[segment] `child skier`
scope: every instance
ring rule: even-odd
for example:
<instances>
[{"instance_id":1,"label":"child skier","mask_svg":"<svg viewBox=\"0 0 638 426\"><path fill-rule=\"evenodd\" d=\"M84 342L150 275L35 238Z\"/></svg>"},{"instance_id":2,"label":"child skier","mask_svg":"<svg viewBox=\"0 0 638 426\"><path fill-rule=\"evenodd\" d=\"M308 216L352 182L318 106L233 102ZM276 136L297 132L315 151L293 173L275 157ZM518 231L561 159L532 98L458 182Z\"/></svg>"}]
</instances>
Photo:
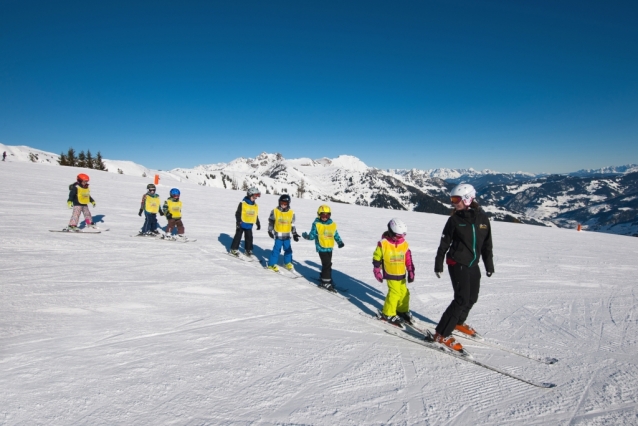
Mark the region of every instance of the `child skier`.
<instances>
[{"instance_id":1,"label":"child skier","mask_svg":"<svg viewBox=\"0 0 638 426\"><path fill-rule=\"evenodd\" d=\"M384 277L387 281L388 291L383 308L380 314L380 319L400 328L404 328L402 321L412 325L412 315L409 310L409 304L410 294L406 284L406 272L408 283L413 283L415 275L415 270L412 260L411 252L405 237L407 230L407 226L401 219L393 218L387 225L387 231L383 233L373 254L373 273L378 282L383 282Z\"/></svg>"},{"instance_id":2,"label":"child skier","mask_svg":"<svg viewBox=\"0 0 638 426\"><path fill-rule=\"evenodd\" d=\"M258 216L258 206L255 201L261 195L259 190L255 186L248 189L246 196L240 203L235 214L236 222L236 232L233 240L231 244L230 253L235 256L239 256L239 247L243 233L245 236L245 252L246 256L252 256L253 246L253 238L252 229L255 224L258 231L261 228Z\"/></svg>"},{"instance_id":3,"label":"child skier","mask_svg":"<svg viewBox=\"0 0 638 426\"><path fill-rule=\"evenodd\" d=\"M185 239L184 235L184 226L182 220L182 212L181 214L182 203L180 200L180 191L176 188L172 188L170 191L170 196L164 203L162 210L168 221L166 233L161 237L165 239ZM175 227L177 230L177 236L172 238L172 232Z\"/></svg>"},{"instance_id":4,"label":"child skier","mask_svg":"<svg viewBox=\"0 0 638 426\"><path fill-rule=\"evenodd\" d=\"M337 230L337 224L331 220L331 208L327 205L321 205L318 209L317 216L312 225L310 233L302 233L303 238L309 240L315 240L315 246L321 260L322 268L320 278L321 282L321 286L330 291L336 291L331 277L332 255L334 245L336 241L339 248L343 248L344 244Z\"/></svg>"},{"instance_id":5,"label":"child skier","mask_svg":"<svg viewBox=\"0 0 638 426\"><path fill-rule=\"evenodd\" d=\"M147 193L143 195L140 209L138 215L141 216L143 212L145 216L145 222L138 236L155 236L159 235L157 218L157 213L159 213L162 217L164 214L160 207L161 203L159 196L156 192L156 186L153 184L147 184Z\"/></svg>"},{"instance_id":6,"label":"child skier","mask_svg":"<svg viewBox=\"0 0 638 426\"><path fill-rule=\"evenodd\" d=\"M462 345L449 335L455 330L473 337L477 332L470 326L465 323L471 309L478 299L481 275L478 262L482 255L487 277L491 277L494 272L491 231L489 219L481 210L475 199L476 192L472 185L461 183L451 190L450 196L454 209L444 228L435 260L435 274L439 279L443 271L443 261L445 257L454 292L454 298L442 316L436 328L436 333L433 337L434 341L456 351L462 351Z\"/></svg>"},{"instance_id":7,"label":"child skier","mask_svg":"<svg viewBox=\"0 0 638 426\"><path fill-rule=\"evenodd\" d=\"M94 208L96 204L94 200L90 195L89 182L89 176L83 173L77 175L77 181L69 186L69 195L67 203L69 208L73 210L72 215L67 230L77 232L79 231L78 224L81 212L84 216L86 225L95 228L95 226L92 222L92 217L88 205L90 202Z\"/></svg>"},{"instance_id":8,"label":"child skier","mask_svg":"<svg viewBox=\"0 0 638 426\"><path fill-rule=\"evenodd\" d=\"M290 203L291 199L289 195L285 194L279 197L278 206L270 212L269 221L268 235L275 240L273 249L269 259L267 268L275 272L280 272L277 263L282 247L284 250L284 260L285 268L292 271L294 267L292 263L292 249L290 240L292 235L292 237L296 243L300 239L296 231L295 224L295 216L293 210L290 209Z\"/></svg>"}]
</instances>

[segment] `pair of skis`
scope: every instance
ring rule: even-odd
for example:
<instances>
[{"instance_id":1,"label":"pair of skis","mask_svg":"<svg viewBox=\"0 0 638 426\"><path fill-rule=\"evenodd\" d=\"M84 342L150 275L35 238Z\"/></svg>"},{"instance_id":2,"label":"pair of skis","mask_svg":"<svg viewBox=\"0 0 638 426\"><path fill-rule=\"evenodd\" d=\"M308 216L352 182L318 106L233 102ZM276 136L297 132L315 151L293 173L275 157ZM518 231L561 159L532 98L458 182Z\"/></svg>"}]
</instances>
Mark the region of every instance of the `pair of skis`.
<instances>
[{"instance_id":1,"label":"pair of skis","mask_svg":"<svg viewBox=\"0 0 638 426\"><path fill-rule=\"evenodd\" d=\"M131 237L136 237L152 239L157 240L171 241L184 243L193 242L197 241L197 239L190 239L186 237L180 238L172 236L167 238L165 235L161 234L156 235L134 234L135 235L131 235Z\"/></svg>"},{"instance_id":2,"label":"pair of skis","mask_svg":"<svg viewBox=\"0 0 638 426\"><path fill-rule=\"evenodd\" d=\"M405 340L470 363L533 386L546 389L555 387L556 385L552 383L534 381L509 372L494 366L475 359L465 348L461 352L453 350L432 340L433 332L428 328L424 329L418 321L412 320L417 322L412 325L406 324L406 329L402 330L395 326L387 324L381 326L386 333ZM527 355L478 338L471 338L463 335L463 338L508 352L518 356L524 357L541 363L552 364L558 361L554 358L548 358L544 359L533 357ZM378 325L381 320L378 316L373 317L361 314L374 320Z\"/></svg>"},{"instance_id":3,"label":"pair of skis","mask_svg":"<svg viewBox=\"0 0 638 426\"><path fill-rule=\"evenodd\" d=\"M76 234L98 234L102 232L109 231L109 229L102 229L97 227L91 226L87 226L87 227L74 230L70 228L64 228L60 230L48 230L51 232L56 232Z\"/></svg>"}]
</instances>

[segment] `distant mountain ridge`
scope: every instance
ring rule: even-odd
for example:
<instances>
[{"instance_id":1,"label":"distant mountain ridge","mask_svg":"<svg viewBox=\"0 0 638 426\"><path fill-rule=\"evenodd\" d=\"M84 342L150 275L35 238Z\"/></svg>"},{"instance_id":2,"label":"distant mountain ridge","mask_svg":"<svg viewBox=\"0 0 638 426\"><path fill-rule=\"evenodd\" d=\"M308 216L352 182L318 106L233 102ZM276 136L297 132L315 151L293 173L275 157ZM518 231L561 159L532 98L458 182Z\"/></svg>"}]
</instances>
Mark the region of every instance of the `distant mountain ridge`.
<instances>
[{"instance_id":1,"label":"distant mountain ridge","mask_svg":"<svg viewBox=\"0 0 638 426\"><path fill-rule=\"evenodd\" d=\"M212 187L241 190L255 185L266 193L280 194L285 193L304 198L398 210L408 210L440 214L450 214L449 191L455 184L463 181L475 186L483 209L495 220L547 226L574 228L579 224L588 230L638 236L638 165L634 164L590 170L583 170L563 175L534 174L525 172L503 173L487 169L480 171L472 169L379 169L368 166L355 156L344 155L332 159L328 158L312 159L308 158L286 159L280 154L262 153L254 158L238 158L227 163L205 164L190 169L178 168L167 171L152 170L128 161L104 160L110 172L140 175L160 174L162 178ZM36 152L38 161L57 165L57 155L25 147L6 147L0 144L0 149L9 148L16 161L33 161L31 153Z\"/></svg>"}]
</instances>

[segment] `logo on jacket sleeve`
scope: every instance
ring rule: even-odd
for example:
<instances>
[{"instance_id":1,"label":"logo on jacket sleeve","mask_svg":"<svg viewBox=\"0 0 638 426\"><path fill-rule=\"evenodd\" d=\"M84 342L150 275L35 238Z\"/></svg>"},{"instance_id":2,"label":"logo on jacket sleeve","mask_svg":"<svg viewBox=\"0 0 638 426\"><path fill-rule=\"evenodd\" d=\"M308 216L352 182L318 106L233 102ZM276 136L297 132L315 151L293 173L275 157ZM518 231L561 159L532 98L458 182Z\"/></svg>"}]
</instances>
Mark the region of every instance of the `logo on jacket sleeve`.
<instances>
[{"instance_id":1,"label":"logo on jacket sleeve","mask_svg":"<svg viewBox=\"0 0 638 426\"><path fill-rule=\"evenodd\" d=\"M489 227L485 224L480 224L479 227L479 229L486 229Z\"/></svg>"}]
</instances>

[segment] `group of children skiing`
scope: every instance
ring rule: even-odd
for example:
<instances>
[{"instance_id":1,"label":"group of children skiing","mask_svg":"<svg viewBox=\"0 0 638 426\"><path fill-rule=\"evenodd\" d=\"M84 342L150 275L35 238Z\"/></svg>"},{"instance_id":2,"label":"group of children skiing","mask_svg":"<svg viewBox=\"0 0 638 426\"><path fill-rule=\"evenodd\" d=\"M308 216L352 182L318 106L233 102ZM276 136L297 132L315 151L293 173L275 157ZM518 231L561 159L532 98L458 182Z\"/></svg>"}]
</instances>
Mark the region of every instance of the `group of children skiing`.
<instances>
[{"instance_id":1,"label":"group of children skiing","mask_svg":"<svg viewBox=\"0 0 638 426\"><path fill-rule=\"evenodd\" d=\"M450 200L454 208L444 228L435 260L434 272L439 279L443 271L443 262L447 264L454 292L454 298L442 316L431 339L452 351L461 351L463 346L450 335L455 331L474 337L477 331L465 322L471 309L478 299L481 275L478 262L482 256L487 276L491 277L494 272L490 221L477 204L475 188L468 184L459 184L450 192ZM382 310L378 313L379 319L399 328L404 328L404 324L413 325L414 320L409 308L410 294L407 284L415 280L415 269L407 239L407 226L401 219L393 218L378 242L372 257L374 278L379 282L386 280L388 290ZM180 191L175 188L170 190L170 196L160 208L160 201L155 185L149 184L141 202L139 216L145 215L145 221L140 234L175 239L185 239L181 211ZM275 242L267 263L267 269L279 273L278 261L282 248L284 253L284 267L290 271L294 271L291 240L296 242L300 240L295 225L295 212L290 208L291 197L286 194L280 196L277 206L271 211L268 221L268 234ZM332 278L332 255L335 244L341 249L344 244L331 217L331 208L327 205L321 205L309 233L303 231L302 238L315 241L315 247L321 262L320 285L327 290L336 292ZM260 231L259 207L256 201L261 194L258 188L250 187L235 212L236 230L229 252L233 256L240 257L239 246L244 237L244 256L253 257L253 227ZM94 227L88 205L96 203L90 195L89 178L86 174L79 174L76 182L70 185L68 205L74 210L68 227L69 231L77 231L80 214L84 215L86 225ZM166 233L162 235L158 230L157 213L167 218L168 222ZM174 228L178 234L172 237Z\"/></svg>"}]
</instances>

